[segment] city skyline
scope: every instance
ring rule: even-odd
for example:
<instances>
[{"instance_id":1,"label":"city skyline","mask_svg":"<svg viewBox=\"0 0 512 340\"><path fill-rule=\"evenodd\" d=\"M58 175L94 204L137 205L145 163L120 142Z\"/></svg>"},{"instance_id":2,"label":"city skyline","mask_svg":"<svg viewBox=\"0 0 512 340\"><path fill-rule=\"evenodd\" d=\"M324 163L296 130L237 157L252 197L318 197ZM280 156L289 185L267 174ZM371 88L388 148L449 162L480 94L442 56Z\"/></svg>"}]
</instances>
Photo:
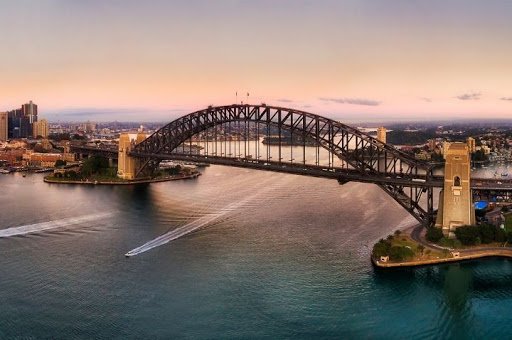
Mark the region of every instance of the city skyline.
<instances>
[{"instance_id":1,"label":"city skyline","mask_svg":"<svg viewBox=\"0 0 512 340\"><path fill-rule=\"evenodd\" d=\"M165 121L210 105L234 104L236 91L239 100L254 103L264 102L351 120L374 120L508 118L512 109L512 65L509 39L511 35L512 3L504 1L400 1L390 2L352 1L307 1L259 2L237 1L205 2L153 1L150 5L135 1L94 1L90 2L46 0L37 2L5 2L0 5L0 18L9 32L1 37L0 64L4 66L0 111L7 111L30 99L39 104L42 115L52 120L131 120L138 116L153 121Z\"/></svg>"}]
</instances>

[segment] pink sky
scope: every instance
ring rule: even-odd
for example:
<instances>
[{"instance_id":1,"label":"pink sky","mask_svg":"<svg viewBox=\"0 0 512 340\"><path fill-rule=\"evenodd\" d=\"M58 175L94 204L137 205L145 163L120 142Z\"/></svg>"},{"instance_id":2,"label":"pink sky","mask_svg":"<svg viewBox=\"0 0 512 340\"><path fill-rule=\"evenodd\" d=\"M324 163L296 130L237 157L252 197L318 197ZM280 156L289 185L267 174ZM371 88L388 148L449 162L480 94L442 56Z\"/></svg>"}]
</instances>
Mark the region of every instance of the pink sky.
<instances>
[{"instance_id":1,"label":"pink sky","mask_svg":"<svg viewBox=\"0 0 512 340\"><path fill-rule=\"evenodd\" d=\"M0 18L6 34L0 35L0 110L12 109L31 99L39 105L41 114L65 119L66 114L86 109L105 110L105 116L95 116L99 120L109 120L116 110L153 112L147 117L153 120L165 120L168 112L188 112L210 105L223 105L235 102L235 92L250 93L250 102L287 106L327 115L351 115L362 119L417 118L512 117L512 3L505 1L261 1L152 1L151 5L138 1L76 1L42 0L0 3Z\"/></svg>"}]
</instances>

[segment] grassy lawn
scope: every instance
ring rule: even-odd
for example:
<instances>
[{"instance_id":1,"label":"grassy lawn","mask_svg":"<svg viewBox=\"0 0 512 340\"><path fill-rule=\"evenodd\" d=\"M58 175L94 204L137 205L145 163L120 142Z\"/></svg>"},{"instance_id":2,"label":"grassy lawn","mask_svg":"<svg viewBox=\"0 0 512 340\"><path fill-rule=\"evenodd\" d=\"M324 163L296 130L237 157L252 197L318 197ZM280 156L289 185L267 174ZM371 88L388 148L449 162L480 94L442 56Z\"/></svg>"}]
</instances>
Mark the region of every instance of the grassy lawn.
<instances>
[{"instance_id":1,"label":"grassy lawn","mask_svg":"<svg viewBox=\"0 0 512 340\"><path fill-rule=\"evenodd\" d=\"M417 243L411 239L408 235L403 234L399 235L393 235L393 237L391 240L391 245L394 246L401 246L410 248L414 253L418 253L418 243Z\"/></svg>"},{"instance_id":2,"label":"grassy lawn","mask_svg":"<svg viewBox=\"0 0 512 340\"><path fill-rule=\"evenodd\" d=\"M451 257L450 252L438 250L426 249L421 245L412 239L409 235L404 233L394 234L389 236L386 241L390 243L392 247L404 247L410 249L414 253L413 257L406 260L405 262L410 261L426 260L442 258Z\"/></svg>"}]
</instances>

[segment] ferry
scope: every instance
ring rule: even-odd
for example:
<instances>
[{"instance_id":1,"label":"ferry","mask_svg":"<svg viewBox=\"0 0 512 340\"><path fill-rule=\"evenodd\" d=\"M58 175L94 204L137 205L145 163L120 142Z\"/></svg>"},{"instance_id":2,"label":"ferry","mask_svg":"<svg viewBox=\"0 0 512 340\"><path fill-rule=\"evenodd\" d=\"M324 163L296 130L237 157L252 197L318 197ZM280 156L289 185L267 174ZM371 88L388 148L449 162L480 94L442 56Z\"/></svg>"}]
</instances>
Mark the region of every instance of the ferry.
<instances>
[{"instance_id":1,"label":"ferry","mask_svg":"<svg viewBox=\"0 0 512 340\"><path fill-rule=\"evenodd\" d=\"M35 173L40 173L51 172L54 170L51 168L43 168L41 169L35 170Z\"/></svg>"}]
</instances>

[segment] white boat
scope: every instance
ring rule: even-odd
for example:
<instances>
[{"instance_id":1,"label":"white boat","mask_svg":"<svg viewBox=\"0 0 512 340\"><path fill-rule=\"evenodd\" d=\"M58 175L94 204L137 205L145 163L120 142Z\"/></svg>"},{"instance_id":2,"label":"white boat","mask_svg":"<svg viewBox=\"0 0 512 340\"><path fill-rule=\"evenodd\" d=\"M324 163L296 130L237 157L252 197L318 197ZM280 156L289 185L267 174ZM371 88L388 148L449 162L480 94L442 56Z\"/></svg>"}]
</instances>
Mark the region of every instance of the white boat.
<instances>
[{"instance_id":1,"label":"white boat","mask_svg":"<svg viewBox=\"0 0 512 340\"><path fill-rule=\"evenodd\" d=\"M0 169L0 173L3 174L8 174L12 171L5 169Z\"/></svg>"}]
</instances>

